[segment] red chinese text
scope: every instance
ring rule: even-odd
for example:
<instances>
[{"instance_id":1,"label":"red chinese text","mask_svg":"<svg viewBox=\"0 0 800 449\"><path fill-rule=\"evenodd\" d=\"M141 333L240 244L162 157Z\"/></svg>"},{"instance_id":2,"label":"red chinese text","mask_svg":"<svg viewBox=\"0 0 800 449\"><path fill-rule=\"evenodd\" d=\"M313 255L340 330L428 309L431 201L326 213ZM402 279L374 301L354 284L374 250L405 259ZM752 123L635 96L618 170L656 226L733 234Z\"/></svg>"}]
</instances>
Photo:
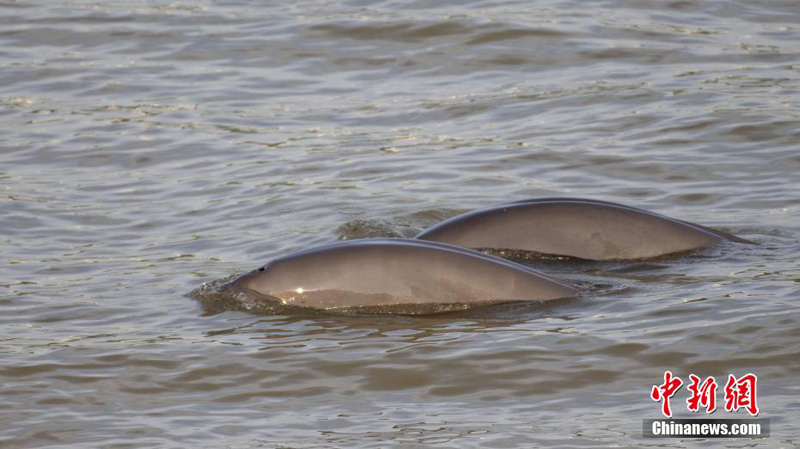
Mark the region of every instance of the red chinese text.
<instances>
[{"instance_id":1,"label":"red chinese text","mask_svg":"<svg viewBox=\"0 0 800 449\"><path fill-rule=\"evenodd\" d=\"M725 410L731 412L736 411L740 408L744 408L753 416L757 416L759 412L756 400L756 387L757 379L756 375L749 373L738 378L730 374L724 389L725 393Z\"/></svg>"},{"instance_id":2,"label":"red chinese text","mask_svg":"<svg viewBox=\"0 0 800 449\"><path fill-rule=\"evenodd\" d=\"M691 396L687 400L688 411L698 412L700 406L704 407L707 413L713 413L716 409L716 394L718 385L713 377L709 376L701 384L698 376L691 374L689 377L691 381L687 388L691 392Z\"/></svg>"},{"instance_id":3,"label":"red chinese text","mask_svg":"<svg viewBox=\"0 0 800 449\"><path fill-rule=\"evenodd\" d=\"M683 383L681 379L677 377L673 377L671 371L665 371L664 378L664 383L658 386L653 386L651 393L651 398L655 401L662 401L662 413L668 418L672 416L669 401L672 396L679 390Z\"/></svg>"}]
</instances>

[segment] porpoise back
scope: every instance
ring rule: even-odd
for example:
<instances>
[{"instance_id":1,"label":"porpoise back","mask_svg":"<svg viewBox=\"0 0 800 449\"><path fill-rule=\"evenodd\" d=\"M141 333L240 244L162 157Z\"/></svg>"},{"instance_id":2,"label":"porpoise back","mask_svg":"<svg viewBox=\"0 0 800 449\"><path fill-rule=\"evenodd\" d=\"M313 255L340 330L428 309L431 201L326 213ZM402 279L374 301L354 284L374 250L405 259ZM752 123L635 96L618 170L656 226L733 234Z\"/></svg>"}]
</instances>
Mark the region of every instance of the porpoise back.
<instances>
[{"instance_id":1,"label":"porpoise back","mask_svg":"<svg viewBox=\"0 0 800 449\"><path fill-rule=\"evenodd\" d=\"M544 198L513 202L465 213L438 224L418 235L417 239L441 242L472 248L520 250L592 260L623 260L646 259L703 248L725 241L752 243L738 237L698 225L629 206L604 201L574 198Z\"/></svg>"},{"instance_id":2,"label":"porpoise back","mask_svg":"<svg viewBox=\"0 0 800 449\"><path fill-rule=\"evenodd\" d=\"M541 301L574 296L578 293L576 289L525 266L475 251L446 244L409 239L365 239L339 242L302 251L272 260L263 267L251 271L223 287L230 291L257 295L276 300L285 305L326 309L412 304L449 303L468 304L518 300Z\"/></svg>"}]
</instances>

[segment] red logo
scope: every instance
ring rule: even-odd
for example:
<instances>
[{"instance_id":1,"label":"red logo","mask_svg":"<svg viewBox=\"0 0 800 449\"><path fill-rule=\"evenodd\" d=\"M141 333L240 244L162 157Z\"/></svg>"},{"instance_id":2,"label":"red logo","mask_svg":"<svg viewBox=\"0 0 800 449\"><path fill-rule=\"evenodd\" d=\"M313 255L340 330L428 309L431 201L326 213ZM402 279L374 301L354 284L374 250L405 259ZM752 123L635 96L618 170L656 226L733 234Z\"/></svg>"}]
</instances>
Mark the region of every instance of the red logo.
<instances>
[{"instance_id":1,"label":"red logo","mask_svg":"<svg viewBox=\"0 0 800 449\"><path fill-rule=\"evenodd\" d=\"M756 395L757 385L757 376L749 373L737 378L730 374L724 388L724 407L727 412L735 412L742 408L753 416L757 416L759 412ZM701 378L693 374L689 374L690 383L687 387L691 395L686 401L688 410L692 412L699 412L700 408L704 408L706 413L711 414L716 410L716 397L718 385L714 377L710 376L701 382ZM671 371L664 371L664 383L652 387L650 395L651 399L658 402L662 401L662 413L668 418L672 418L672 411L670 405L670 399L679 391L683 384L683 379L672 375Z\"/></svg>"}]
</instances>

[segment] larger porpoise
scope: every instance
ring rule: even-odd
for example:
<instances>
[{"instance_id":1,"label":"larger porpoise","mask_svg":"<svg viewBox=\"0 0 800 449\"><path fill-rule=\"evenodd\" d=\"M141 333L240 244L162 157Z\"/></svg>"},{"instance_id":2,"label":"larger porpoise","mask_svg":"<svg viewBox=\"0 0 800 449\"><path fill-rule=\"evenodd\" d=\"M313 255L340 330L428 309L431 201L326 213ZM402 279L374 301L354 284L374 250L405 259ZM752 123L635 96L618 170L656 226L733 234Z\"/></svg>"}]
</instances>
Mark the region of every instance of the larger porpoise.
<instances>
[{"instance_id":1,"label":"larger porpoise","mask_svg":"<svg viewBox=\"0 0 800 449\"><path fill-rule=\"evenodd\" d=\"M532 251L550 255L568 256L591 260L623 260L646 259L703 248L725 241L752 243L744 239L699 225L675 219L637 208L604 201L574 198L543 198L503 204L462 214L434 226L418 235L417 239L447 243L470 248Z\"/></svg>"},{"instance_id":2,"label":"larger porpoise","mask_svg":"<svg viewBox=\"0 0 800 449\"><path fill-rule=\"evenodd\" d=\"M574 296L578 293L576 289L525 266L475 251L450 245L410 239L365 239L339 242L302 251L272 260L264 266L243 275L223 287L227 292L248 294L276 300L285 305L326 309L381 306L403 304L467 304L517 300L542 301Z\"/></svg>"}]
</instances>

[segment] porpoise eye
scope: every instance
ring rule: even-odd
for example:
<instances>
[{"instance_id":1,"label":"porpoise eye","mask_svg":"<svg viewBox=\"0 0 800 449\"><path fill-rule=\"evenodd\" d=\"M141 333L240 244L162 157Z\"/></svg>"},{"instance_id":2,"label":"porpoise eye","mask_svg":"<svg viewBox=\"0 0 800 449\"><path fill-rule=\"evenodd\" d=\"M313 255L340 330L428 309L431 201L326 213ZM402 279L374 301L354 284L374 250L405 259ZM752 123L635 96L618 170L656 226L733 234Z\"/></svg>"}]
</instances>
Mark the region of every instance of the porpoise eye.
<instances>
[{"instance_id":1,"label":"porpoise eye","mask_svg":"<svg viewBox=\"0 0 800 449\"><path fill-rule=\"evenodd\" d=\"M265 267L261 267L257 270L260 272L261 272L265 271Z\"/></svg>"}]
</instances>

